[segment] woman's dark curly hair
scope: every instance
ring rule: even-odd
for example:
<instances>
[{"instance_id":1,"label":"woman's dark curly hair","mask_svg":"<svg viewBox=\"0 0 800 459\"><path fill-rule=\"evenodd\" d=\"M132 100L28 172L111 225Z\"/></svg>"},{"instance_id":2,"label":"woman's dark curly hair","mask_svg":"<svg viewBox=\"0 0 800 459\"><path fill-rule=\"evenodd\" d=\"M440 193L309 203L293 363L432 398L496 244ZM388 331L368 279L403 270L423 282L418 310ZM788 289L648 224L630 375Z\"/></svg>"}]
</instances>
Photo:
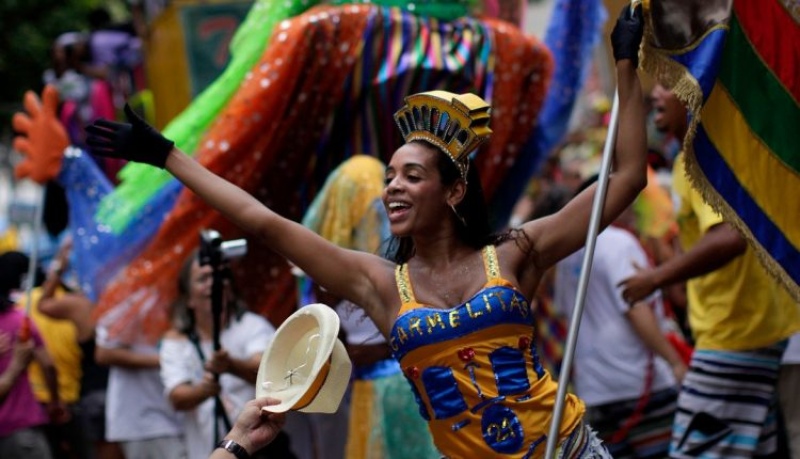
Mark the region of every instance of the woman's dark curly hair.
<instances>
[{"instance_id":1,"label":"woman's dark curly hair","mask_svg":"<svg viewBox=\"0 0 800 459\"><path fill-rule=\"evenodd\" d=\"M511 232L505 231L498 233L493 232L489 222L489 215L477 169L470 158L467 175L467 187L465 195L461 202L455 206L455 210L459 216L463 218L463 223L455 216L457 221L456 232L457 237L471 247L479 249L487 245L496 245L512 238ZM398 264L406 263L414 254L415 250L413 240L409 237L402 237L392 236L389 242L386 257ZM423 140L415 140L411 143L418 142L435 149L441 153L438 157L437 165L443 186L451 186L461 178L460 172L451 159L437 147Z\"/></svg>"}]
</instances>

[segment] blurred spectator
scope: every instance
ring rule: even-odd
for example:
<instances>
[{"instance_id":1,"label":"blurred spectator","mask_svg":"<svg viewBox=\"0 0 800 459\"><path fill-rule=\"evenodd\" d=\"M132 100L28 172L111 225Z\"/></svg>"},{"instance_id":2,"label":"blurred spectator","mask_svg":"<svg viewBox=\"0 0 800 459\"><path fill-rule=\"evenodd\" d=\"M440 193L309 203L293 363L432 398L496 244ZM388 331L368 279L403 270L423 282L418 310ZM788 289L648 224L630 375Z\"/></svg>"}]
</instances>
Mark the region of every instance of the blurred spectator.
<instances>
[{"instance_id":1,"label":"blurred spectator","mask_svg":"<svg viewBox=\"0 0 800 459\"><path fill-rule=\"evenodd\" d=\"M109 373L105 407L106 439L113 442L119 442L127 459L182 458L187 455L183 438L183 417L174 410L167 399L159 373L159 363L158 346L140 343L129 344L109 339L107 330L103 324L96 327L96 360L99 364L109 366Z\"/></svg>"},{"instance_id":2,"label":"blurred spectator","mask_svg":"<svg viewBox=\"0 0 800 459\"><path fill-rule=\"evenodd\" d=\"M53 85L58 89L62 103L59 109L59 119L67 131L71 144L86 149L84 127L99 118L114 119L115 115L111 86L105 79L94 76L86 71L91 60L90 34L79 32L68 32L59 36L55 41L52 48L52 68L46 70L43 77L44 83ZM123 164L119 159L94 158L110 180L116 183L116 174Z\"/></svg>"},{"instance_id":3,"label":"blurred spectator","mask_svg":"<svg viewBox=\"0 0 800 459\"><path fill-rule=\"evenodd\" d=\"M70 418L63 423L49 423L45 429L54 457L69 459L83 459L92 457L89 450L90 443L77 416L76 409L80 391L82 353L77 341L77 333L75 325L69 321L51 318L41 313L38 307L31 307L28 313L42 336L46 348L52 359L58 373L58 390L59 400L64 404ZM38 364L34 362L30 367L28 374L35 397L44 407L51 402L51 396L48 390L45 374ZM59 286L50 273L41 286L31 290L31 305L38 305L42 297L49 297L58 292ZM24 295L18 300L18 308L24 311L27 304L28 297ZM63 253L58 253L55 263L62 263Z\"/></svg>"},{"instance_id":4,"label":"blurred spectator","mask_svg":"<svg viewBox=\"0 0 800 459\"><path fill-rule=\"evenodd\" d=\"M65 419L65 412L61 406L58 394L56 370L46 350L40 333L24 312L14 307L12 296L20 287L22 278L28 270L28 257L18 252L6 252L0 256L0 458L21 458L50 459L52 456L42 427L50 421L62 423ZM34 396L26 370L31 359L39 363L45 375L51 399L44 410Z\"/></svg>"},{"instance_id":5,"label":"blurred spectator","mask_svg":"<svg viewBox=\"0 0 800 459\"><path fill-rule=\"evenodd\" d=\"M640 267L647 266L648 260L636 236L630 230L633 224L633 211L629 208L610 226L599 234L587 287L582 323L575 353L575 367L574 385L576 394L585 401L587 408L587 421L593 426L614 458L664 458L668 453L672 421L676 408L677 384L686 372L686 365L664 335L664 316L660 298L656 296L629 306L622 298L619 282L633 274ZM585 248L557 263L555 299L558 309L568 317L572 316Z\"/></svg>"},{"instance_id":6,"label":"blurred spectator","mask_svg":"<svg viewBox=\"0 0 800 459\"><path fill-rule=\"evenodd\" d=\"M225 277L220 336L221 350L213 350L212 277L212 266L200 266L196 253L187 259L179 276L178 285L181 296L172 308L173 327L162 340L160 350L161 376L167 396L175 410L185 413L185 443L189 459L205 459L231 427L231 422L238 417L245 404L255 396L255 382L262 354L274 335L275 328L264 318L247 310L235 295L229 277ZM266 451L253 452L252 458L267 457L277 459L292 457L288 452L288 437L284 434L268 446ZM219 402L220 412L215 411Z\"/></svg>"},{"instance_id":7,"label":"blurred spectator","mask_svg":"<svg viewBox=\"0 0 800 459\"><path fill-rule=\"evenodd\" d=\"M800 310L784 289L766 271L757 259L756 254L739 232L709 205L684 173L683 154L674 161L674 189L680 200L677 219L683 251L654 268L642 270L624 281L623 297L631 305L647 297L656 290L679 281L687 281L689 322L695 339L695 350L678 399L678 409L673 427L671 458L696 457L701 454L711 457L746 458L775 454L777 444L777 383L780 359L789 337L800 330ZM656 126L682 140L688 128L686 109L673 92L657 84L653 91Z\"/></svg>"},{"instance_id":8,"label":"blurred spectator","mask_svg":"<svg viewBox=\"0 0 800 459\"><path fill-rule=\"evenodd\" d=\"M784 422L789 449L792 458L800 458L800 334L795 334L790 340L789 344L783 356L778 385L778 395Z\"/></svg>"},{"instance_id":9,"label":"blurred spectator","mask_svg":"<svg viewBox=\"0 0 800 459\"><path fill-rule=\"evenodd\" d=\"M71 239L66 238L48 272L47 277L42 287L39 302L34 301L39 317L48 316L57 323L69 322L73 331L74 341L80 352L80 363L79 400L72 408L77 422L80 426L84 439L93 450L89 457L100 459L122 459L122 453L119 445L105 441L105 402L108 379L108 368L97 364L95 360L95 345L94 326L91 316L94 305L76 286L70 268ZM70 344L64 343L64 349L71 349ZM76 439L82 436L76 434Z\"/></svg>"},{"instance_id":10,"label":"blurred spectator","mask_svg":"<svg viewBox=\"0 0 800 459\"><path fill-rule=\"evenodd\" d=\"M88 60L83 67L84 74L107 81L111 86L115 109L121 109L128 98L144 86L142 71L143 59L142 41L136 34L132 25L112 23L109 13L103 8L96 8L89 13L91 31L88 36L88 47L89 51Z\"/></svg>"}]
</instances>

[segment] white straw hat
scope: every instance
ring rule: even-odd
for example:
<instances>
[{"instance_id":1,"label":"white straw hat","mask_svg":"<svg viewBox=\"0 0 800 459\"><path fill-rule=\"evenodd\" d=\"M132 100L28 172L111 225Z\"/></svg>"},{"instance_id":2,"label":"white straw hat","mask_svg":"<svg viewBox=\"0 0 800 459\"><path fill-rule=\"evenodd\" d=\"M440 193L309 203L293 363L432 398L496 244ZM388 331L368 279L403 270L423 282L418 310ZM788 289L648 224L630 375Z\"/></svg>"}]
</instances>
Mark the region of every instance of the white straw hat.
<instances>
[{"instance_id":1,"label":"white straw hat","mask_svg":"<svg viewBox=\"0 0 800 459\"><path fill-rule=\"evenodd\" d=\"M316 303L302 307L285 320L276 332L272 341L262 356L256 383L256 397L270 397L280 400L280 404L268 406L264 410L277 413L292 410L314 413L332 413L337 410L349 382L352 366L344 346L337 338L340 322L337 313L327 305Z\"/></svg>"}]
</instances>

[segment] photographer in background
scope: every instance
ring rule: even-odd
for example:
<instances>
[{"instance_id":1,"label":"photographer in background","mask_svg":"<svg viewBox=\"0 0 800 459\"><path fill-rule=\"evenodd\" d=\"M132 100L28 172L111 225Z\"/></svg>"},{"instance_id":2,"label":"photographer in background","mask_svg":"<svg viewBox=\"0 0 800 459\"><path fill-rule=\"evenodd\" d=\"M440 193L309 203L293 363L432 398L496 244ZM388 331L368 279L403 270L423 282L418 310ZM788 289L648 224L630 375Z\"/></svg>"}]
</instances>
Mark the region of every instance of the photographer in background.
<instances>
[{"instance_id":1,"label":"photographer in background","mask_svg":"<svg viewBox=\"0 0 800 459\"><path fill-rule=\"evenodd\" d=\"M227 264L232 255L224 253L224 243L219 245L217 232L212 232L212 238L203 235L200 251L193 254L185 261L178 280L179 299L174 304L171 312L173 327L165 336L160 346L161 378L170 402L175 409L185 414L185 444L189 459L204 459L231 427L231 422L240 414L246 403L255 396L254 387L262 353L275 333L275 328L264 318L247 310L244 304L236 298ZM292 457L288 452L288 437L282 433L263 454L268 454L270 458ZM221 282L222 294L221 304L215 308L212 292L215 270L219 270L217 280ZM218 328L216 330L214 312L219 311ZM220 348L215 351L214 340L218 336ZM255 453L250 457L261 457Z\"/></svg>"}]
</instances>

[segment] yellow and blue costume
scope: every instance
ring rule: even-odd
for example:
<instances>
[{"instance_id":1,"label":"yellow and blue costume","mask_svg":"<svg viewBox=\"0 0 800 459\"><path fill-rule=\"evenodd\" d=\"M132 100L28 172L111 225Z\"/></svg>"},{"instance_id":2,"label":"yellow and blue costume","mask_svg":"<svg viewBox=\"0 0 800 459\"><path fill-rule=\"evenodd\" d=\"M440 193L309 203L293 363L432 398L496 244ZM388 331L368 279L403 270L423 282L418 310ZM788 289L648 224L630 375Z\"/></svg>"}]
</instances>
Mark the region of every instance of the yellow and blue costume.
<instances>
[{"instance_id":1,"label":"yellow and blue costume","mask_svg":"<svg viewBox=\"0 0 800 459\"><path fill-rule=\"evenodd\" d=\"M407 264L399 265L395 274L402 305L390 337L390 345L412 387L421 415L426 419L438 449L452 458L495 457L530 458L543 456L558 385L542 367L533 340L534 322L528 301L511 283L501 277L495 248L487 245L482 252L487 281L484 287L465 303L448 309L435 308L418 303L414 296ZM561 439L567 438L581 423L585 407L576 396L568 395L559 435Z\"/></svg>"}]
</instances>

